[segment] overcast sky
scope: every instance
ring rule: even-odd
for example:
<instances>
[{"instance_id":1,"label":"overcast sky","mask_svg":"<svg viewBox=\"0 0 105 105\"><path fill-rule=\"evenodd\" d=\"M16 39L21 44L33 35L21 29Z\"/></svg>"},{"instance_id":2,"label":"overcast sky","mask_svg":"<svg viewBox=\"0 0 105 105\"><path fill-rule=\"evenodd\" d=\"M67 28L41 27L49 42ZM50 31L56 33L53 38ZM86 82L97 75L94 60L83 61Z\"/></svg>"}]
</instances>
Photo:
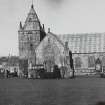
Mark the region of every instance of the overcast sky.
<instances>
[{"instance_id":1,"label":"overcast sky","mask_svg":"<svg viewBox=\"0 0 105 105\"><path fill-rule=\"evenodd\" d=\"M46 31L47 33L47 28L50 27L52 32L56 34L65 34L80 33L84 33L105 32L105 0L34 0L33 1L34 1L34 7L39 17L42 24L44 23L45 25ZM25 20L28 12L29 12L32 1L33 0L7 0L0 0L0 56L6 56L10 53L13 55L18 55L18 33L19 23L21 20L23 24Z\"/></svg>"}]
</instances>

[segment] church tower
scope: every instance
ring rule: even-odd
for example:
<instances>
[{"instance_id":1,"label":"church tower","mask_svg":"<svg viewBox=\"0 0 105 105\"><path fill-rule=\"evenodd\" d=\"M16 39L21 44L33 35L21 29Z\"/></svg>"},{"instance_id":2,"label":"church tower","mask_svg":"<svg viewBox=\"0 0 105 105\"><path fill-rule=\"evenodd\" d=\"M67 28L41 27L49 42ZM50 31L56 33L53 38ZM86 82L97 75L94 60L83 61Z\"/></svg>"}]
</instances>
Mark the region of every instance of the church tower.
<instances>
[{"instance_id":1,"label":"church tower","mask_svg":"<svg viewBox=\"0 0 105 105\"><path fill-rule=\"evenodd\" d=\"M36 57L35 52L35 50L36 48L43 39L44 38L46 34L44 29L44 25L42 26L36 13L34 7L34 6L32 3L30 10L23 26L21 22L20 23L18 34L19 46L19 56L21 60L24 59L29 61L27 62L32 62L30 63L35 64L35 55Z\"/></svg>"}]
</instances>

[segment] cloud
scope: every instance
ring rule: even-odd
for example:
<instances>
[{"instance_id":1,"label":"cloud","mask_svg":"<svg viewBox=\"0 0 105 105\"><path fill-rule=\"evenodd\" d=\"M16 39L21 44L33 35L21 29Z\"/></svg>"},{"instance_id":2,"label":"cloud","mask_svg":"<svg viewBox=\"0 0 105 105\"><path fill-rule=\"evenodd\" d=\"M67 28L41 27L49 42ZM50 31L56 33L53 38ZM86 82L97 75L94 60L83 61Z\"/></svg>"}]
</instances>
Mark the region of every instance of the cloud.
<instances>
[{"instance_id":1,"label":"cloud","mask_svg":"<svg viewBox=\"0 0 105 105\"><path fill-rule=\"evenodd\" d=\"M45 1L48 5L49 6L57 9L58 8L62 6L65 1L66 0L45 0Z\"/></svg>"}]
</instances>

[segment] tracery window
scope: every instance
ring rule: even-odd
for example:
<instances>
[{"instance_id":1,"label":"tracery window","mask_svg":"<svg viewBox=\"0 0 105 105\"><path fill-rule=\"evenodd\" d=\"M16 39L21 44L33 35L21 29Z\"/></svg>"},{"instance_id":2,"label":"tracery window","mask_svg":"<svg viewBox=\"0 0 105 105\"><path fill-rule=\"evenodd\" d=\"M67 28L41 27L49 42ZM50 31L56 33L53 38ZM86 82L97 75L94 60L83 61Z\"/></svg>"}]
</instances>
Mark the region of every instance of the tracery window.
<instances>
[{"instance_id":1,"label":"tracery window","mask_svg":"<svg viewBox=\"0 0 105 105\"><path fill-rule=\"evenodd\" d=\"M82 62L80 57L76 57L75 60L75 68L81 68Z\"/></svg>"},{"instance_id":2,"label":"tracery window","mask_svg":"<svg viewBox=\"0 0 105 105\"><path fill-rule=\"evenodd\" d=\"M95 57L93 56L89 56L88 59L88 67L94 67L95 65Z\"/></svg>"}]
</instances>

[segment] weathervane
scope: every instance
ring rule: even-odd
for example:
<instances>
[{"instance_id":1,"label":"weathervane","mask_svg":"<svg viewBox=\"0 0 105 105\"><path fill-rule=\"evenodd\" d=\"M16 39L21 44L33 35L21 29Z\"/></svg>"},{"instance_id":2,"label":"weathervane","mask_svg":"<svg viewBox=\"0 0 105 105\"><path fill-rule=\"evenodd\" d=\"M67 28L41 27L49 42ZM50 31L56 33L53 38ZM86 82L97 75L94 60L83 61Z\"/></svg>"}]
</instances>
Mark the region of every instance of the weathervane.
<instances>
[{"instance_id":1,"label":"weathervane","mask_svg":"<svg viewBox=\"0 0 105 105\"><path fill-rule=\"evenodd\" d=\"M32 0L32 5L31 6L33 9L34 3L33 2L35 1Z\"/></svg>"},{"instance_id":2,"label":"weathervane","mask_svg":"<svg viewBox=\"0 0 105 105\"><path fill-rule=\"evenodd\" d=\"M32 6L33 4L33 0L32 1Z\"/></svg>"},{"instance_id":3,"label":"weathervane","mask_svg":"<svg viewBox=\"0 0 105 105\"><path fill-rule=\"evenodd\" d=\"M34 0L32 0L32 5L34 5Z\"/></svg>"}]
</instances>

